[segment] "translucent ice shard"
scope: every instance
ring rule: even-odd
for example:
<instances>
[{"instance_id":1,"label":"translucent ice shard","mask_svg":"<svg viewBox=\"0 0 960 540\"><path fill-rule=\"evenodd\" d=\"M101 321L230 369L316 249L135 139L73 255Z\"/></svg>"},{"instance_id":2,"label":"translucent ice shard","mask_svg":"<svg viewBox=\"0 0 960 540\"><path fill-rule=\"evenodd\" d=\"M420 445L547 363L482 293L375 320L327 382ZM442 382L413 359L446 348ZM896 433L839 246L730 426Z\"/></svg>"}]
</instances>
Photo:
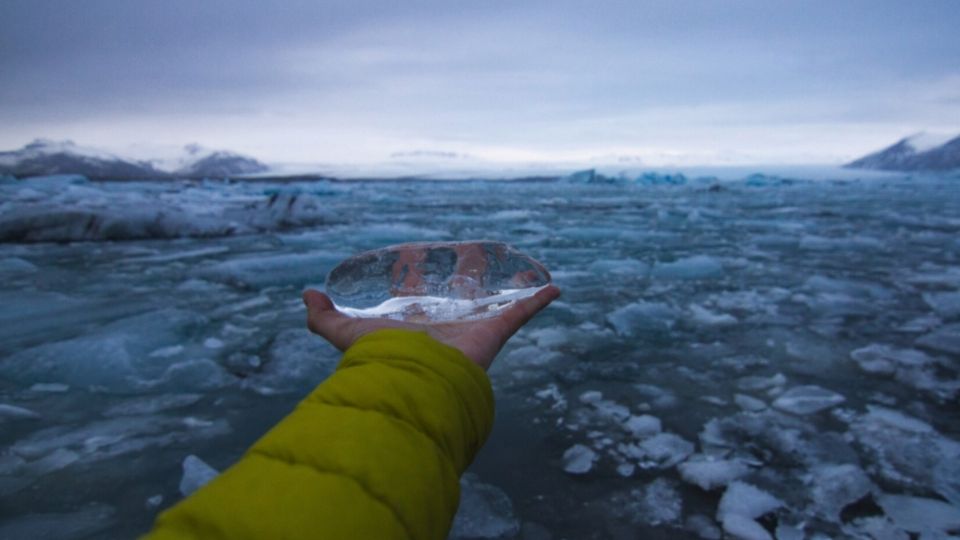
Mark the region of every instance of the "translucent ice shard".
<instances>
[{"instance_id":1,"label":"translucent ice shard","mask_svg":"<svg viewBox=\"0 0 960 540\"><path fill-rule=\"evenodd\" d=\"M329 273L326 282L326 292L341 311L356 317L378 317L421 322L436 322L483 318L495 315L519 299L526 298L550 283L550 273L537 261L506 244L489 241L400 244L362 253L343 261Z\"/></svg>"}]
</instances>

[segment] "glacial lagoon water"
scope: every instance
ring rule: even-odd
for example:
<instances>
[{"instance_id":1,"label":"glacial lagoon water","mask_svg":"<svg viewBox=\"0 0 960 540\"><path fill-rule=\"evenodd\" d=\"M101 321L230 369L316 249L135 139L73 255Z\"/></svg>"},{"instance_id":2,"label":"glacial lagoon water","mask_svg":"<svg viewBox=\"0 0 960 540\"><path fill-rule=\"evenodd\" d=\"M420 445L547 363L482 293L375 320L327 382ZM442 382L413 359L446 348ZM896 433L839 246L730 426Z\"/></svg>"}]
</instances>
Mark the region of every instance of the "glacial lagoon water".
<instances>
[{"instance_id":1,"label":"glacial lagoon water","mask_svg":"<svg viewBox=\"0 0 960 540\"><path fill-rule=\"evenodd\" d=\"M495 430L466 477L454 538L719 538L722 530L747 538L943 538L960 527L960 176L850 175L812 178L759 175L722 179L654 175L601 183L591 174L556 182L175 183L92 183L69 177L0 183L0 538L121 538L147 531L155 515L235 460L335 367L339 353L305 330L300 291L309 286L322 289L327 272L350 255L392 244L486 238L511 244L547 266L564 295L510 341L490 371L498 402Z\"/></svg>"}]
</instances>

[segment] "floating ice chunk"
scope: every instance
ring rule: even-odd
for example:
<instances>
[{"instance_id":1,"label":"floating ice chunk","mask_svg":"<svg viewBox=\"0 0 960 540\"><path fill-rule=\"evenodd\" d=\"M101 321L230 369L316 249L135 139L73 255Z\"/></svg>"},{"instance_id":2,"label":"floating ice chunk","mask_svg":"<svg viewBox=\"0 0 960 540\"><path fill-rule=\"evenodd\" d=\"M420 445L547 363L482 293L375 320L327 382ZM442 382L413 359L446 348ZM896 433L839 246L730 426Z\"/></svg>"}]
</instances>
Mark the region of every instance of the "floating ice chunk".
<instances>
[{"instance_id":1,"label":"floating ice chunk","mask_svg":"<svg viewBox=\"0 0 960 540\"><path fill-rule=\"evenodd\" d=\"M261 289L270 286L294 285L300 287L320 281L327 271L344 257L341 253L322 252L318 253L271 254L244 257L229 260L198 270L198 276L242 288Z\"/></svg>"},{"instance_id":2,"label":"floating ice chunk","mask_svg":"<svg viewBox=\"0 0 960 540\"><path fill-rule=\"evenodd\" d=\"M626 520L637 525L648 527L665 524L678 524L682 515L683 505L682 498L673 481L663 478L658 478L642 487L614 493L605 503L613 517Z\"/></svg>"},{"instance_id":3,"label":"floating ice chunk","mask_svg":"<svg viewBox=\"0 0 960 540\"><path fill-rule=\"evenodd\" d=\"M839 394L815 385L795 386L779 396L773 403L773 407L786 412L799 415L812 414L832 407L845 401L844 397Z\"/></svg>"},{"instance_id":4,"label":"floating ice chunk","mask_svg":"<svg viewBox=\"0 0 960 540\"><path fill-rule=\"evenodd\" d=\"M864 364L872 365L882 361L889 365L891 374L898 366L913 367L925 366L933 363L933 359L920 351L908 349L896 349L885 345L871 344L871 345L852 351L851 356L862 368ZM876 368L875 371L886 372L887 368ZM871 369L864 368L865 372Z\"/></svg>"},{"instance_id":5,"label":"floating ice chunk","mask_svg":"<svg viewBox=\"0 0 960 540\"><path fill-rule=\"evenodd\" d=\"M873 484L861 468L852 464L835 465L829 464L814 468L807 482L811 486L810 497L818 514L829 520L839 523L841 511L847 506L865 497L873 488Z\"/></svg>"},{"instance_id":6,"label":"floating ice chunk","mask_svg":"<svg viewBox=\"0 0 960 540\"><path fill-rule=\"evenodd\" d=\"M22 407L6 404L0 404L0 422L7 420L33 419L40 418L39 414L31 410Z\"/></svg>"},{"instance_id":7,"label":"floating ice chunk","mask_svg":"<svg viewBox=\"0 0 960 540\"><path fill-rule=\"evenodd\" d=\"M885 494L878 497L877 503L897 526L910 532L920 533L925 532L948 532L960 529L960 508L938 500L911 496Z\"/></svg>"},{"instance_id":8,"label":"floating ice chunk","mask_svg":"<svg viewBox=\"0 0 960 540\"><path fill-rule=\"evenodd\" d=\"M698 486L702 489L707 491L726 486L749 473L750 469L747 465L736 459L726 460L700 454L692 457L678 466L681 477L684 481Z\"/></svg>"},{"instance_id":9,"label":"floating ice chunk","mask_svg":"<svg viewBox=\"0 0 960 540\"><path fill-rule=\"evenodd\" d=\"M261 367L260 371L251 373L243 383L258 393L269 395L279 393L300 392L313 387L333 373L341 355L335 348L324 340L304 329L297 328L283 330L277 334L270 346L266 361Z\"/></svg>"},{"instance_id":10,"label":"floating ice chunk","mask_svg":"<svg viewBox=\"0 0 960 540\"><path fill-rule=\"evenodd\" d=\"M641 383L632 385L635 391L649 401L655 409L669 409L677 406L679 401L675 394L671 391L654 385Z\"/></svg>"},{"instance_id":11,"label":"floating ice chunk","mask_svg":"<svg viewBox=\"0 0 960 540\"><path fill-rule=\"evenodd\" d=\"M722 536L722 531L714 523L710 518L702 514L695 514L688 517L685 522L685 528L695 534L700 538L706 540L721 540Z\"/></svg>"},{"instance_id":12,"label":"floating ice chunk","mask_svg":"<svg viewBox=\"0 0 960 540\"><path fill-rule=\"evenodd\" d=\"M553 404L551 405L550 410L565 411L567 407L567 400L560 391L556 384L552 383L542 390L535 392L535 397L542 400L552 400Z\"/></svg>"},{"instance_id":13,"label":"floating ice chunk","mask_svg":"<svg viewBox=\"0 0 960 540\"><path fill-rule=\"evenodd\" d=\"M864 419L905 432L920 433L935 433L934 428L929 424L913 417L904 414L898 411L886 408L873 406L868 406L868 412Z\"/></svg>"},{"instance_id":14,"label":"floating ice chunk","mask_svg":"<svg viewBox=\"0 0 960 540\"><path fill-rule=\"evenodd\" d=\"M107 419L80 426L59 426L42 429L12 444L11 450L21 457L33 460L40 458L58 449L66 449L78 453L85 462L107 459L129 453L142 451L147 448L187 442L193 439L217 436L230 432L230 427L225 420L214 421L205 426L192 426L182 419L157 415L153 416L130 416Z\"/></svg>"},{"instance_id":15,"label":"floating ice chunk","mask_svg":"<svg viewBox=\"0 0 960 540\"><path fill-rule=\"evenodd\" d=\"M221 349L225 346L224 342L217 338L211 337L204 340L204 346L209 349L215 349L213 350Z\"/></svg>"},{"instance_id":16,"label":"floating ice chunk","mask_svg":"<svg viewBox=\"0 0 960 540\"><path fill-rule=\"evenodd\" d=\"M618 276L633 276L638 277L645 276L649 271L649 265L640 261L633 259L623 259L619 260L603 259L592 262L588 268L591 273L598 274L610 274Z\"/></svg>"},{"instance_id":17,"label":"floating ice chunk","mask_svg":"<svg viewBox=\"0 0 960 540\"><path fill-rule=\"evenodd\" d=\"M721 277L724 273L724 269L721 263L713 257L704 255L696 255L691 257L683 258L667 263L659 263L653 268L652 275L657 278L666 279L697 280L708 279Z\"/></svg>"},{"instance_id":18,"label":"floating ice chunk","mask_svg":"<svg viewBox=\"0 0 960 540\"><path fill-rule=\"evenodd\" d=\"M21 469L26 475L35 477L45 475L64 468L72 464L81 458L78 453L63 448L59 448L44 457L24 465Z\"/></svg>"},{"instance_id":19,"label":"floating ice chunk","mask_svg":"<svg viewBox=\"0 0 960 540\"><path fill-rule=\"evenodd\" d=\"M960 462L960 442L944 437L926 422L887 408L868 406L868 413L850 425L850 433L871 463L870 471L887 481L911 489L935 489L947 498L956 498L955 488L960 484L960 466L952 465Z\"/></svg>"},{"instance_id":20,"label":"floating ice chunk","mask_svg":"<svg viewBox=\"0 0 960 540\"><path fill-rule=\"evenodd\" d=\"M729 484L720 501L717 513L717 520L723 521L730 516L741 516L751 519L756 519L783 506L783 502L772 495L750 484L739 481L734 481Z\"/></svg>"},{"instance_id":21,"label":"floating ice chunk","mask_svg":"<svg viewBox=\"0 0 960 540\"><path fill-rule=\"evenodd\" d=\"M741 540L773 540L769 532L754 520L741 515L734 514L726 517L722 520L723 530L734 539Z\"/></svg>"},{"instance_id":22,"label":"floating ice chunk","mask_svg":"<svg viewBox=\"0 0 960 540\"><path fill-rule=\"evenodd\" d=\"M581 444L576 444L564 451L563 458L563 468L567 473L574 474L584 474L590 471L597 456L595 452L588 447Z\"/></svg>"},{"instance_id":23,"label":"floating ice chunk","mask_svg":"<svg viewBox=\"0 0 960 540\"><path fill-rule=\"evenodd\" d=\"M531 296L551 282L550 274L540 263L505 243L481 241L475 242L422 243L403 244L358 254L338 264L327 276L326 291L339 309L352 316L375 317L420 321L446 321L494 316L518 300Z\"/></svg>"},{"instance_id":24,"label":"floating ice chunk","mask_svg":"<svg viewBox=\"0 0 960 540\"><path fill-rule=\"evenodd\" d=\"M916 343L925 347L938 351L956 355L960 355L960 322L943 326L931 333L925 335L917 339Z\"/></svg>"},{"instance_id":25,"label":"floating ice chunk","mask_svg":"<svg viewBox=\"0 0 960 540\"><path fill-rule=\"evenodd\" d=\"M15 257L0 258L0 275L11 276L36 273L37 267L31 263L23 259Z\"/></svg>"},{"instance_id":26,"label":"floating ice chunk","mask_svg":"<svg viewBox=\"0 0 960 540\"><path fill-rule=\"evenodd\" d=\"M116 511L113 507L105 504L93 503L73 512L59 513L30 514L6 518L0 525L0 538L9 539L39 539L80 540L91 536L110 527L114 524Z\"/></svg>"},{"instance_id":27,"label":"floating ice chunk","mask_svg":"<svg viewBox=\"0 0 960 540\"><path fill-rule=\"evenodd\" d=\"M159 263L176 261L223 253L229 251L229 248L225 246L213 246L209 247L183 251L178 250L172 253L150 255L132 258L124 260L123 263Z\"/></svg>"},{"instance_id":28,"label":"floating ice chunk","mask_svg":"<svg viewBox=\"0 0 960 540\"><path fill-rule=\"evenodd\" d=\"M578 398L581 403L588 404L595 404L603 399L603 394L599 391L585 391Z\"/></svg>"},{"instance_id":29,"label":"floating ice chunk","mask_svg":"<svg viewBox=\"0 0 960 540\"><path fill-rule=\"evenodd\" d=\"M746 411L753 412L761 411L767 408L767 404L762 400L743 394L735 394L734 401L740 408Z\"/></svg>"},{"instance_id":30,"label":"floating ice chunk","mask_svg":"<svg viewBox=\"0 0 960 540\"><path fill-rule=\"evenodd\" d=\"M607 321L611 324L618 335L626 337L630 337L642 334L659 333L666 333L674 326L677 316L677 311L664 303L639 301L620 308L607 315Z\"/></svg>"},{"instance_id":31,"label":"floating ice chunk","mask_svg":"<svg viewBox=\"0 0 960 540\"><path fill-rule=\"evenodd\" d=\"M636 177L633 181L638 184L650 186L655 185L683 185L687 183L687 177L681 173L659 173L651 171L648 171Z\"/></svg>"},{"instance_id":32,"label":"floating ice chunk","mask_svg":"<svg viewBox=\"0 0 960 540\"><path fill-rule=\"evenodd\" d=\"M710 326L728 326L736 324L739 322L737 318L731 315L723 313L718 313L701 306L692 303L689 307L692 317L692 321L699 324Z\"/></svg>"},{"instance_id":33,"label":"floating ice chunk","mask_svg":"<svg viewBox=\"0 0 960 540\"><path fill-rule=\"evenodd\" d=\"M805 540L806 536L803 530L798 526L781 523L779 523L775 531L776 540ZM880 540L886 540L884 539L877 539Z\"/></svg>"},{"instance_id":34,"label":"floating ice chunk","mask_svg":"<svg viewBox=\"0 0 960 540\"><path fill-rule=\"evenodd\" d=\"M163 502L164 498L162 494L156 494L147 498L145 502L145 506L148 510L158 508Z\"/></svg>"},{"instance_id":35,"label":"floating ice chunk","mask_svg":"<svg viewBox=\"0 0 960 540\"><path fill-rule=\"evenodd\" d=\"M933 489L960 509L960 454L955 459L942 461L935 466L933 472Z\"/></svg>"},{"instance_id":36,"label":"floating ice chunk","mask_svg":"<svg viewBox=\"0 0 960 540\"><path fill-rule=\"evenodd\" d=\"M909 534L901 529L896 527L888 517L880 515L857 518L850 524L842 528L850 536L856 538L868 538L872 540L912 540ZM930 540L926 537L920 537L924 540Z\"/></svg>"},{"instance_id":37,"label":"floating ice chunk","mask_svg":"<svg viewBox=\"0 0 960 540\"><path fill-rule=\"evenodd\" d=\"M130 399L110 407L103 412L103 416L109 417L147 415L154 414L168 410L182 408L194 404L203 398L202 394L185 393L181 394L170 394Z\"/></svg>"},{"instance_id":38,"label":"floating ice chunk","mask_svg":"<svg viewBox=\"0 0 960 540\"><path fill-rule=\"evenodd\" d=\"M642 454L637 464L644 469L657 468L664 469L672 467L686 459L694 450L693 444L677 435L670 433L660 433L641 442L637 446Z\"/></svg>"},{"instance_id":39,"label":"floating ice chunk","mask_svg":"<svg viewBox=\"0 0 960 540\"><path fill-rule=\"evenodd\" d=\"M949 318L960 316L960 292L933 292L923 294L923 299L936 313L942 317Z\"/></svg>"},{"instance_id":40,"label":"floating ice chunk","mask_svg":"<svg viewBox=\"0 0 960 540\"><path fill-rule=\"evenodd\" d=\"M99 329L71 339L39 345L13 354L0 363L0 376L25 384L43 381L84 387L93 386L116 392L128 392L133 389L159 384L163 381L169 366L149 357L149 352L190 338L197 329L207 323L207 319L195 313L173 309L166 309L117 320ZM198 384L207 384L199 380L183 380L187 388L196 388Z\"/></svg>"},{"instance_id":41,"label":"floating ice chunk","mask_svg":"<svg viewBox=\"0 0 960 540\"><path fill-rule=\"evenodd\" d=\"M152 358L167 358L175 356L183 352L185 348L181 345L172 345L170 346L162 347L151 352L150 352L149 356Z\"/></svg>"},{"instance_id":42,"label":"floating ice chunk","mask_svg":"<svg viewBox=\"0 0 960 540\"><path fill-rule=\"evenodd\" d=\"M591 403L598 417L615 422L622 422L630 417L630 410L625 406L610 400L601 400Z\"/></svg>"},{"instance_id":43,"label":"floating ice chunk","mask_svg":"<svg viewBox=\"0 0 960 540\"><path fill-rule=\"evenodd\" d=\"M617 466L616 471L619 475L626 478L631 476L634 474L636 467L634 464L628 463L622 463Z\"/></svg>"},{"instance_id":44,"label":"floating ice chunk","mask_svg":"<svg viewBox=\"0 0 960 540\"><path fill-rule=\"evenodd\" d=\"M898 330L902 332L913 333L923 333L928 332L940 326L943 321L938 317L931 314L930 314L914 318L900 326Z\"/></svg>"},{"instance_id":45,"label":"floating ice chunk","mask_svg":"<svg viewBox=\"0 0 960 540\"><path fill-rule=\"evenodd\" d=\"M515 377L524 370L530 370L538 366L544 366L561 358L561 354L555 351L541 348L535 345L528 345L515 348L508 348L508 350L497 363L498 365L495 369L498 371L506 371Z\"/></svg>"},{"instance_id":46,"label":"floating ice chunk","mask_svg":"<svg viewBox=\"0 0 960 540\"><path fill-rule=\"evenodd\" d=\"M494 539L514 537L520 530L519 520L515 517L512 502L504 491L495 486L480 482L476 475L467 472L460 480L461 490L460 503L451 528L450 539Z\"/></svg>"},{"instance_id":47,"label":"floating ice chunk","mask_svg":"<svg viewBox=\"0 0 960 540\"><path fill-rule=\"evenodd\" d=\"M639 514L645 523L656 526L665 523L678 522L682 514L682 497L672 482L664 478L658 478L644 486L639 503Z\"/></svg>"},{"instance_id":48,"label":"floating ice chunk","mask_svg":"<svg viewBox=\"0 0 960 540\"><path fill-rule=\"evenodd\" d=\"M758 376L749 376L739 379L736 386L741 390L764 390L784 385L787 381L786 377L781 373L776 374L768 377Z\"/></svg>"},{"instance_id":49,"label":"floating ice chunk","mask_svg":"<svg viewBox=\"0 0 960 540\"><path fill-rule=\"evenodd\" d=\"M637 439L644 439L659 434L663 427L659 418L649 415L640 415L638 416L632 416L623 423L623 427Z\"/></svg>"},{"instance_id":50,"label":"floating ice chunk","mask_svg":"<svg viewBox=\"0 0 960 540\"><path fill-rule=\"evenodd\" d=\"M541 348L547 348L556 347L565 343L570 339L569 332L559 328L547 327L549 328L542 328L530 331L528 336L536 342L537 346Z\"/></svg>"},{"instance_id":51,"label":"floating ice chunk","mask_svg":"<svg viewBox=\"0 0 960 540\"><path fill-rule=\"evenodd\" d=\"M874 283L830 278L820 275L816 275L807 279L804 283L803 287L810 290L828 293L842 294L854 297L867 297L877 299L889 299L893 294L886 288Z\"/></svg>"},{"instance_id":52,"label":"floating ice chunk","mask_svg":"<svg viewBox=\"0 0 960 540\"><path fill-rule=\"evenodd\" d=\"M68 391L70 387L68 385L57 383L37 383L30 386L30 391L36 392L53 393L62 393Z\"/></svg>"},{"instance_id":53,"label":"floating ice chunk","mask_svg":"<svg viewBox=\"0 0 960 540\"><path fill-rule=\"evenodd\" d=\"M169 365L160 379L140 384L146 388L167 388L186 389L203 391L225 387L237 381L224 370L221 365L207 358L199 358L176 362Z\"/></svg>"},{"instance_id":54,"label":"floating ice chunk","mask_svg":"<svg viewBox=\"0 0 960 540\"><path fill-rule=\"evenodd\" d=\"M938 361L922 352L910 349L897 349L884 345L875 344L853 351L851 356L861 369L869 373L880 375L893 375L899 381L912 387L929 393L938 399L945 400L951 399L960 389L960 382L949 376L941 376L937 365Z\"/></svg>"},{"instance_id":55,"label":"floating ice chunk","mask_svg":"<svg viewBox=\"0 0 960 540\"><path fill-rule=\"evenodd\" d=\"M183 474L179 484L179 490L185 497L190 495L199 489L219 475L219 471L213 468L196 456L191 454L186 457L182 464Z\"/></svg>"},{"instance_id":56,"label":"floating ice chunk","mask_svg":"<svg viewBox=\"0 0 960 540\"><path fill-rule=\"evenodd\" d=\"M840 238L835 238L812 235L805 235L800 240L799 247L806 250L817 251L840 250L879 250L883 248L883 243L879 240L875 238L863 236L851 236Z\"/></svg>"}]
</instances>

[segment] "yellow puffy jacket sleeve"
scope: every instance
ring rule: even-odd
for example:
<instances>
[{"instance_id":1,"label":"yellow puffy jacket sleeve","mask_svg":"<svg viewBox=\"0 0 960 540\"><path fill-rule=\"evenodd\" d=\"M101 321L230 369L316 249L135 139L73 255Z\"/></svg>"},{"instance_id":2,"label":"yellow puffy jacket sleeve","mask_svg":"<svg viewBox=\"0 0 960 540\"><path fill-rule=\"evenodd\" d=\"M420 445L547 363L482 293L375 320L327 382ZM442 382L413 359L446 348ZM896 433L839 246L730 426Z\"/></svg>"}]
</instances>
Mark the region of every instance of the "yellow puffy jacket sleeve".
<instances>
[{"instance_id":1,"label":"yellow puffy jacket sleeve","mask_svg":"<svg viewBox=\"0 0 960 540\"><path fill-rule=\"evenodd\" d=\"M422 332L391 329L374 332L359 339L345 354L336 371L258 442L234 465L197 492L159 516L147 539L197 538L210 539L445 539L459 502L459 478L489 434L493 418L493 393L486 373L456 349L437 342Z\"/></svg>"}]
</instances>

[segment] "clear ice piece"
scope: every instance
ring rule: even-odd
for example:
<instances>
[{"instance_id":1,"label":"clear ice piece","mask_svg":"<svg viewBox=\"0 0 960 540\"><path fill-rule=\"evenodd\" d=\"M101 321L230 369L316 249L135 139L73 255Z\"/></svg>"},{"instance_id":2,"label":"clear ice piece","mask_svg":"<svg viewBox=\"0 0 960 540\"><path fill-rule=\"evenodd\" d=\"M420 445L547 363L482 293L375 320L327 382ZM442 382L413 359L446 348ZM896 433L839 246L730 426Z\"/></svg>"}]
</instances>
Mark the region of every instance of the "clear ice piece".
<instances>
[{"instance_id":1,"label":"clear ice piece","mask_svg":"<svg viewBox=\"0 0 960 540\"><path fill-rule=\"evenodd\" d=\"M518 300L531 296L551 282L550 274L542 264L507 244L491 241L445 242L400 244L358 254L342 262L328 273L325 290L339 310L351 316L387 318L415 322L438 322L486 318L495 315Z\"/></svg>"}]
</instances>

